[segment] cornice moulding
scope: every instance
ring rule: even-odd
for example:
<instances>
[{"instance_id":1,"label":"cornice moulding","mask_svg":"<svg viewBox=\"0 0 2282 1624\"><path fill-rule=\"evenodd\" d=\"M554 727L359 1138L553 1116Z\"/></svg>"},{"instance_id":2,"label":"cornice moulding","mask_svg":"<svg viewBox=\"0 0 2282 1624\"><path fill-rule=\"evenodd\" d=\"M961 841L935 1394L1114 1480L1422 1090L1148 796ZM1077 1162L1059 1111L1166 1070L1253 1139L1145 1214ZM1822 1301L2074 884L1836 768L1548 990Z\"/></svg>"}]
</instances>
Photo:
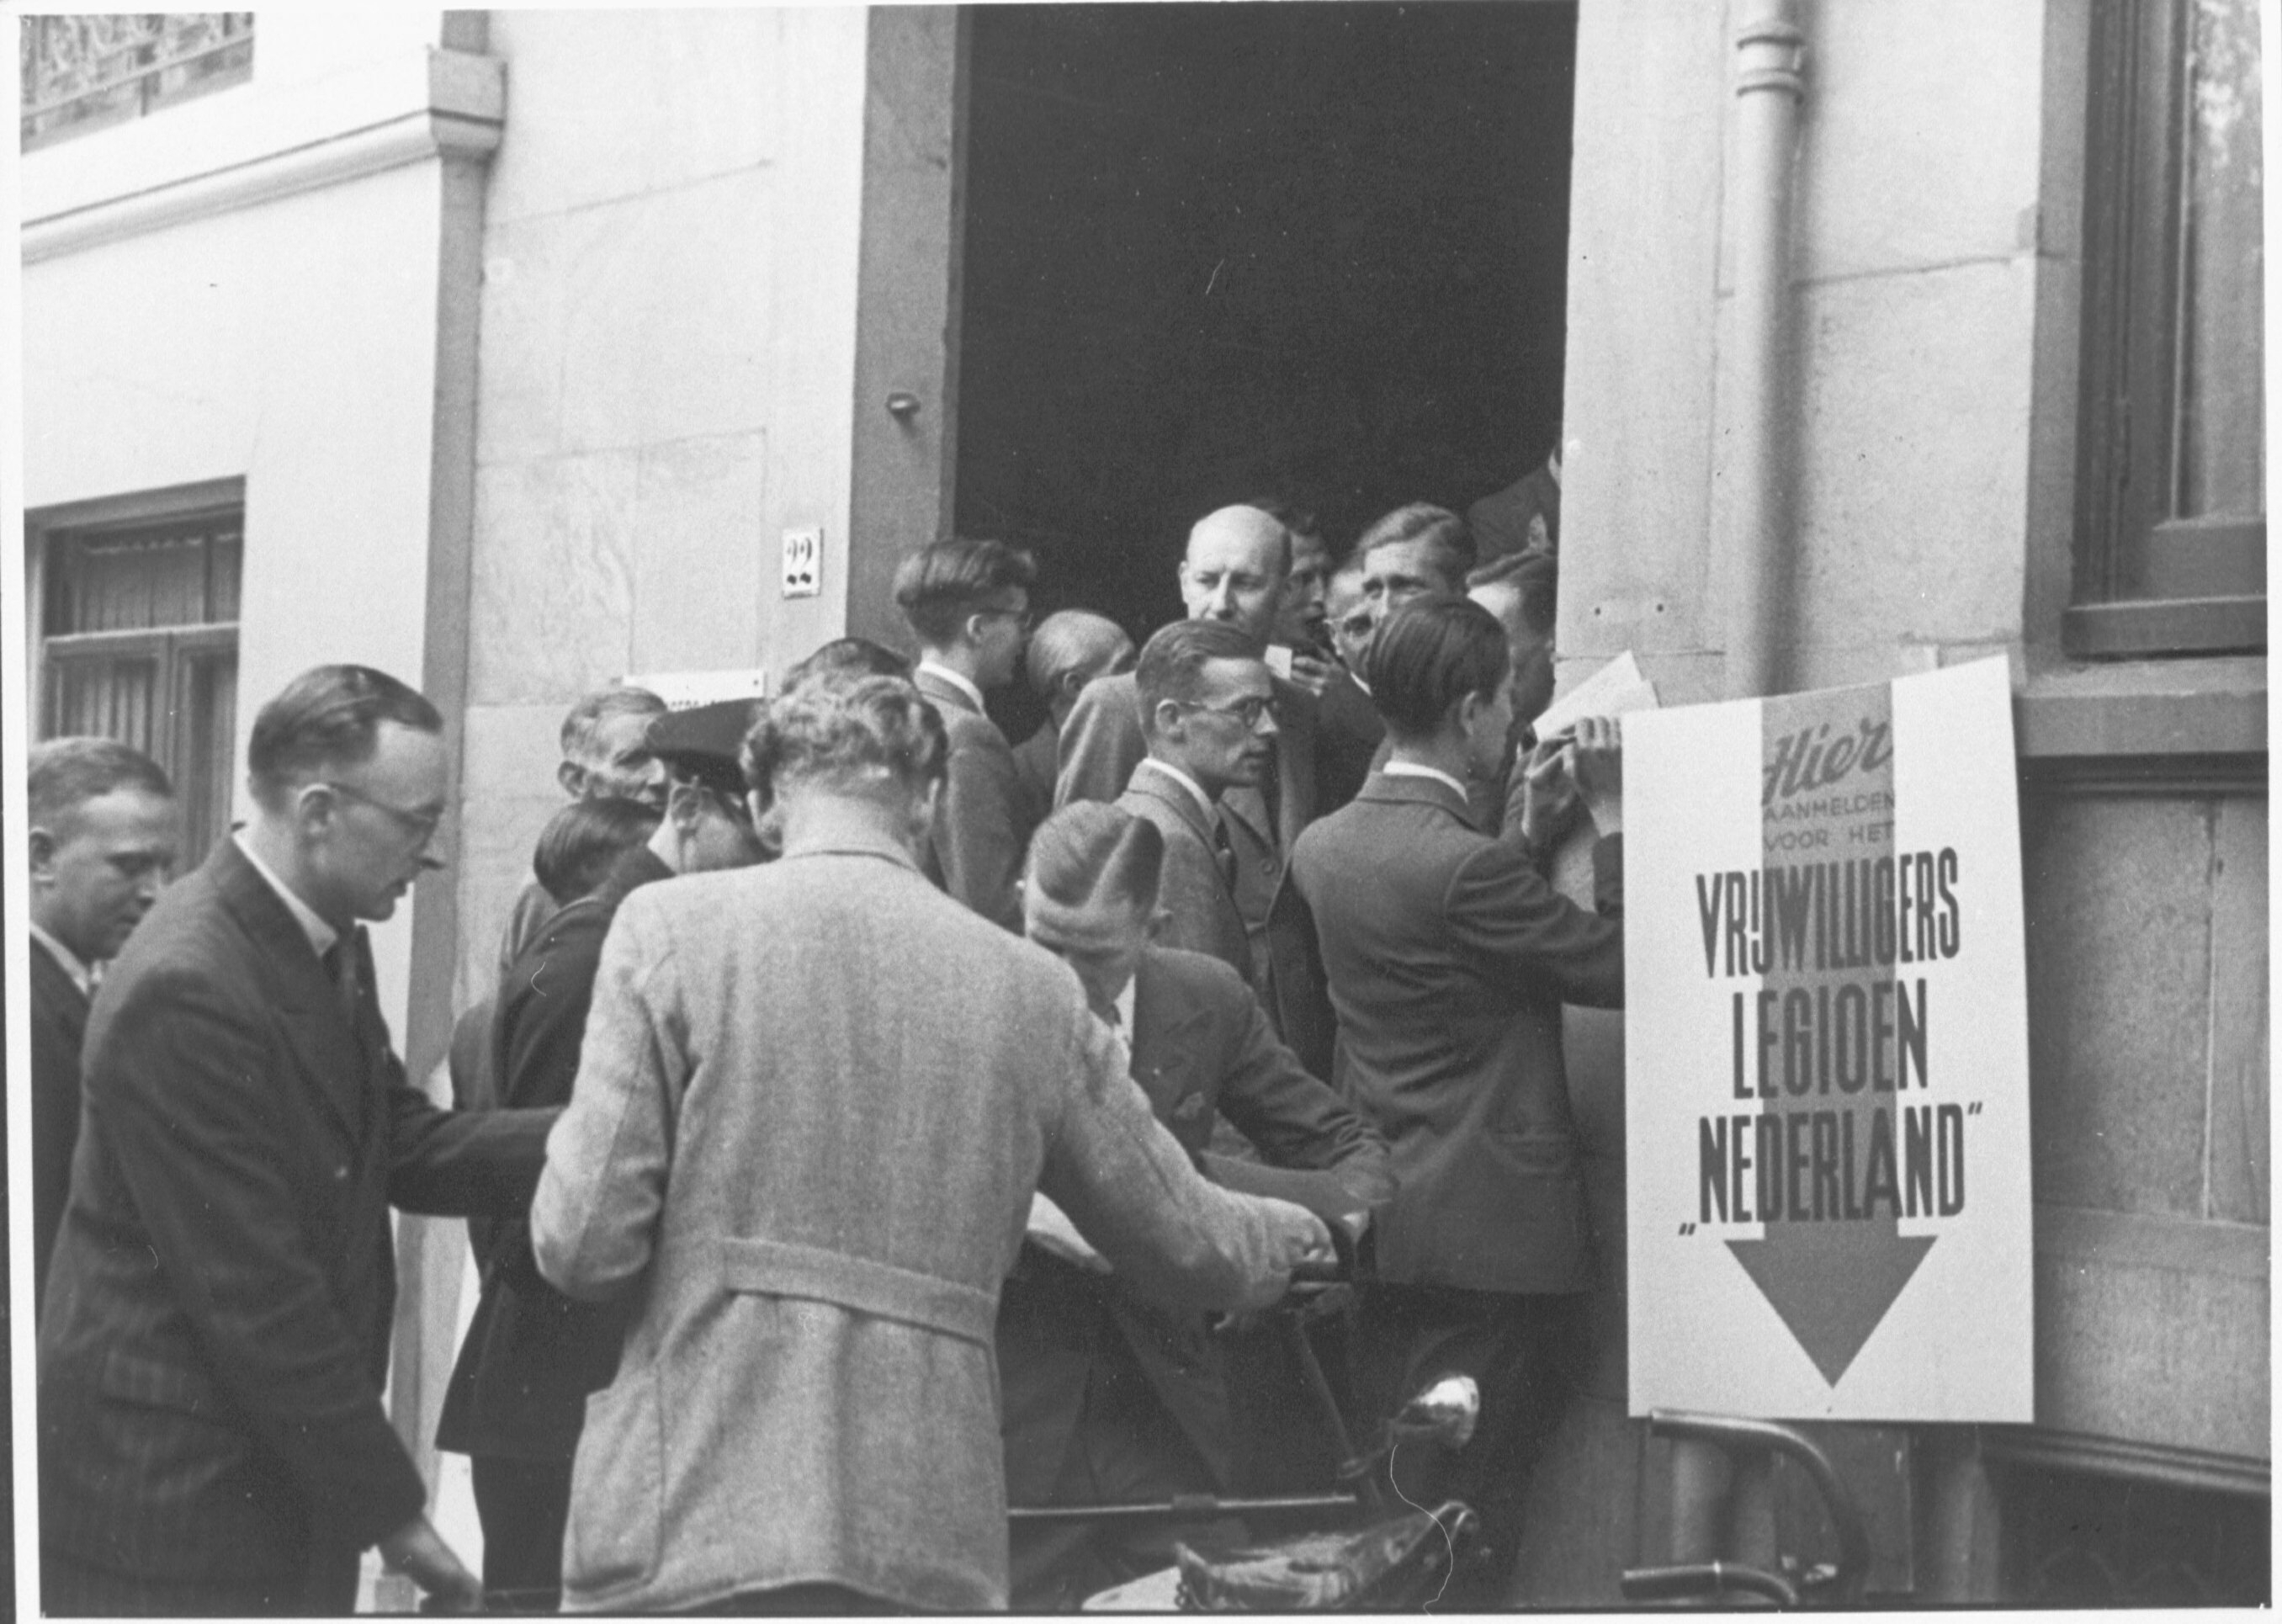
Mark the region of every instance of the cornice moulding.
<instances>
[{"instance_id":1,"label":"cornice moulding","mask_svg":"<svg viewBox=\"0 0 2282 1624\"><path fill-rule=\"evenodd\" d=\"M20 239L22 261L27 265L198 219L234 211L425 160L453 158L485 161L500 143L505 117L502 64L462 52L430 50L420 90L397 103L404 109L346 128L323 130L288 144L24 221ZM368 97L343 98L363 113L374 111Z\"/></svg>"}]
</instances>

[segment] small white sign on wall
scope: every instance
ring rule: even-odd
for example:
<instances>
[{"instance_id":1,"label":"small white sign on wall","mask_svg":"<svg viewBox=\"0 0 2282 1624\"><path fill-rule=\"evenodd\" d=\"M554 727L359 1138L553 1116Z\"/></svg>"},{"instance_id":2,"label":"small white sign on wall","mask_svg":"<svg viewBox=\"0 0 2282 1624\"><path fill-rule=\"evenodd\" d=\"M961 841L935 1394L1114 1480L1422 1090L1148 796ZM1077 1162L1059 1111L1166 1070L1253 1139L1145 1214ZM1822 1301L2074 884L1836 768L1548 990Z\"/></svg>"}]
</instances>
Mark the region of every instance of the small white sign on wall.
<instances>
[{"instance_id":1,"label":"small white sign on wall","mask_svg":"<svg viewBox=\"0 0 2282 1624\"><path fill-rule=\"evenodd\" d=\"M664 700L670 709L679 710L729 700L766 698L768 692L768 674L765 667L731 670L679 672L628 674L622 680L627 686L647 689Z\"/></svg>"}]
</instances>

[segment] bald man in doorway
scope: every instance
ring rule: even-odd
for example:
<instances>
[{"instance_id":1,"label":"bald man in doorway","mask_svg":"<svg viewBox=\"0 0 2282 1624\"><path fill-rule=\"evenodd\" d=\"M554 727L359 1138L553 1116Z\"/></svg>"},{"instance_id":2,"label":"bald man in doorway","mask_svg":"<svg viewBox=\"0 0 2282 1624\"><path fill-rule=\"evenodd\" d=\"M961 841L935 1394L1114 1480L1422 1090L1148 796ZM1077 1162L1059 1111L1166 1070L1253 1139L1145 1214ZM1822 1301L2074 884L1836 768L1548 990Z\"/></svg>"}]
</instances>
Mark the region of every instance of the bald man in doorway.
<instances>
[{"instance_id":1,"label":"bald man in doorway","mask_svg":"<svg viewBox=\"0 0 2282 1624\"><path fill-rule=\"evenodd\" d=\"M1273 683L1278 731L1272 762L1256 787L1234 787L1222 800L1222 812L1235 857L1235 897L1246 923L1256 988L1265 985L1268 969L1267 919L1293 841L1315 817L1320 802L1316 767L1316 700L1308 690L1279 677ZM1246 633L1264 651L1277 626L1292 565L1291 533L1276 517L1254 505L1216 509L1191 527L1178 575L1188 618L1225 621ZM1135 678L1129 672L1098 679L1083 690L1062 731L1055 799L1057 808L1079 800L1116 801L1148 751Z\"/></svg>"}]
</instances>

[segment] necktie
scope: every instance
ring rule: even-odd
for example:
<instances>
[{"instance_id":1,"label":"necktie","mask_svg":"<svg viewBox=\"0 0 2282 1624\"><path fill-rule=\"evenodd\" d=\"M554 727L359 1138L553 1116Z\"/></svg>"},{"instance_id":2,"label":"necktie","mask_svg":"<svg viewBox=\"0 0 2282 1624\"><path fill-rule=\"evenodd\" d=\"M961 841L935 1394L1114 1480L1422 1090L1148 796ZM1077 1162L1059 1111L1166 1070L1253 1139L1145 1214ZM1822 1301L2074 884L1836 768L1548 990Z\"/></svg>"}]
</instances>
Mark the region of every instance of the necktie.
<instances>
[{"instance_id":1,"label":"necktie","mask_svg":"<svg viewBox=\"0 0 2282 1624\"><path fill-rule=\"evenodd\" d=\"M1236 858L1223 814L1216 812L1213 823L1213 841L1216 865L1225 885L1233 895L1237 881Z\"/></svg>"},{"instance_id":2,"label":"necktie","mask_svg":"<svg viewBox=\"0 0 2282 1624\"><path fill-rule=\"evenodd\" d=\"M1100 1012L1099 1017L1111 1032L1122 1070L1129 1073L1131 1060L1130 1042L1115 1003L1112 1003Z\"/></svg>"},{"instance_id":3,"label":"necktie","mask_svg":"<svg viewBox=\"0 0 2282 1624\"><path fill-rule=\"evenodd\" d=\"M356 1024L359 997L358 952L363 943L363 931L360 929L353 936L342 936L323 955L323 962L345 1020L353 1028Z\"/></svg>"}]
</instances>

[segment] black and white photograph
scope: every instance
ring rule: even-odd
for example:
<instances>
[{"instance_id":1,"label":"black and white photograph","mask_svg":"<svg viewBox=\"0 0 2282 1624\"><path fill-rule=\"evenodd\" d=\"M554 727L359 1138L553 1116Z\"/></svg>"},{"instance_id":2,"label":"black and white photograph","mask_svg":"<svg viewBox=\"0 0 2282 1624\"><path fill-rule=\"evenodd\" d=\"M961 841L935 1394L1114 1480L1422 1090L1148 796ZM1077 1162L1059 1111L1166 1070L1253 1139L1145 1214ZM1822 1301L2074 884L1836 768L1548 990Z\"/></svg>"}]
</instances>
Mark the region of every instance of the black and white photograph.
<instances>
[{"instance_id":1,"label":"black and white photograph","mask_svg":"<svg viewBox=\"0 0 2282 1624\"><path fill-rule=\"evenodd\" d=\"M781 1615L2272 1607L2265 155L2272 0L1160 0L422 9L393 0L293 1L253 12L114 14L16 3L19 144L0 174L19 238L0 292L0 812L6 877L2 1612L32 1619L437 1612Z\"/></svg>"}]
</instances>

